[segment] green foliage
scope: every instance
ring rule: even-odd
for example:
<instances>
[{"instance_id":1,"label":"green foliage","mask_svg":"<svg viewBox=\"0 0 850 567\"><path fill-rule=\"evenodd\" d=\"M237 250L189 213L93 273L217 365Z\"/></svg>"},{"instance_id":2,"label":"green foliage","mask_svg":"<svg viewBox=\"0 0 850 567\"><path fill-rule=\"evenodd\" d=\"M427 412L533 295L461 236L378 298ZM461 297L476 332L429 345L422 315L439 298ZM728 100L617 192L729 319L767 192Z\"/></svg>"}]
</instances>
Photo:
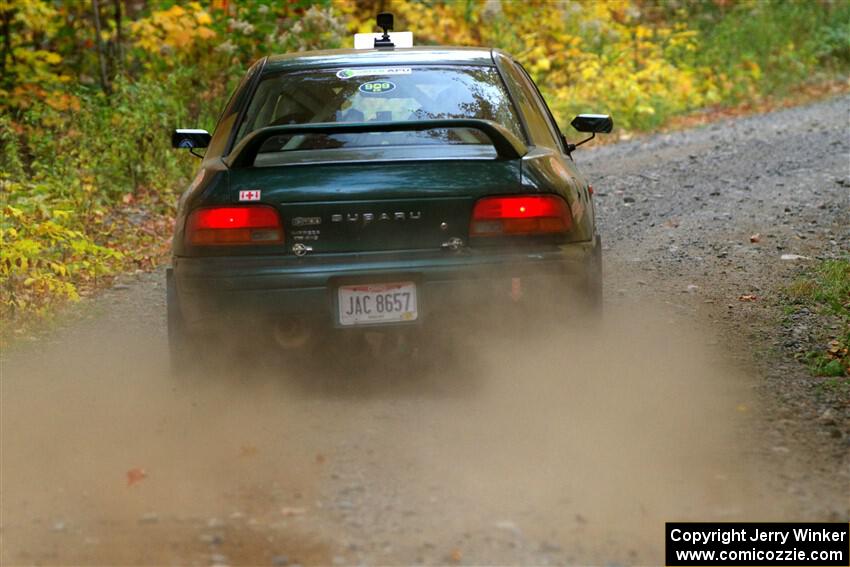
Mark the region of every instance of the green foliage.
<instances>
[{"instance_id":1,"label":"green foliage","mask_svg":"<svg viewBox=\"0 0 850 567\"><path fill-rule=\"evenodd\" d=\"M166 239L167 225L163 219L170 214L180 185L186 182L195 158L171 151L165 133L177 124L193 120L185 105L171 95L186 78L177 72L158 80L144 77L134 82L119 77L109 98L95 88L78 87L66 95L76 101L64 111L47 104L31 104L17 113L17 121L0 118L0 136L3 152L0 156L0 177L3 199L2 251L0 255L0 302L4 317L23 322L32 314L44 315L66 300L78 300L80 291L97 285L107 277L134 265L150 255L150 232ZM144 209L134 212L137 201ZM157 251L163 246L153 243Z\"/></svg>"},{"instance_id":2,"label":"green foliage","mask_svg":"<svg viewBox=\"0 0 850 567\"><path fill-rule=\"evenodd\" d=\"M803 277L796 280L788 287L787 293L794 301L816 303L824 308L829 312L850 321L850 257L823 261Z\"/></svg>"},{"instance_id":3,"label":"green foliage","mask_svg":"<svg viewBox=\"0 0 850 567\"><path fill-rule=\"evenodd\" d=\"M4 221L0 229L0 274L5 284L0 297L0 303L8 315L15 316L18 312L44 314L50 308L64 300L79 300L77 283L96 279L112 272L123 257L122 252L95 244L84 232L67 226L74 219L70 211L57 209L50 211L35 210L28 213L18 208L8 205L3 210ZM5 185L4 189L15 189L14 185Z\"/></svg>"},{"instance_id":4,"label":"green foliage","mask_svg":"<svg viewBox=\"0 0 850 567\"><path fill-rule=\"evenodd\" d=\"M79 296L118 271L153 265L166 246L174 203L197 165L192 156L169 149L167 132L178 125L212 128L224 102L251 62L267 54L351 46L352 32L373 30L374 15L383 9L395 12L399 29L413 30L417 44L494 45L515 54L539 84L562 125L580 111L612 112L620 130L648 130L664 124L672 117L709 105L753 101L765 95L781 94L822 74L825 78L850 69L850 4L844 0L707 0L699 3L676 0L500 0L321 0L241 0L102 2L96 14L92 3L51 0L0 0L0 197L2 252L0 259L0 309L19 324Z\"/></svg>"},{"instance_id":5,"label":"green foliage","mask_svg":"<svg viewBox=\"0 0 850 567\"><path fill-rule=\"evenodd\" d=\"M825 349L808 353L806 359L813 374L820 376L837 376L850 375L850 309L850 258L840 258L822 262L789 285L786 290L786 294L791 301L797 305L804 305L818 310L821 315L834 318L838 321L841 329L836 336L830 338Z\"/></svg>"},{"instance_id":6,"label":"green foliage","mask_svg":"<svg viewBox=\"0 0 850 567\"><path fill-rule=\"evenodd\" d=\"M809 2L786 0L754 0L730 4L728 9L711 8L712 3L706 3L707 10L694 19L701 39L700 48L681 60L680 64L706 70L719 86L722 99L734 102L767 94L783 94L802 82L811 81L813 74L837 68L845 70L850 63L850 4L842 1L824 2Z\"/></svg>"}]
</instances>

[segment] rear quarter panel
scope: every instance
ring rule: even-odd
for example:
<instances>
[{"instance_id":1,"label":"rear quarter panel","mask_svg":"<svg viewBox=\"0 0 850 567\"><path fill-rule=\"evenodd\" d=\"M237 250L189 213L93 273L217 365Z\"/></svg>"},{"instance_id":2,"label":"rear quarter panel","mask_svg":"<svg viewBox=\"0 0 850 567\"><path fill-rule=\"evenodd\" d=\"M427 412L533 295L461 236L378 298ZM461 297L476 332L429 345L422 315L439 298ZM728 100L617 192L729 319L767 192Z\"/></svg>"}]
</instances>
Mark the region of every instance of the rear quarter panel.
<instances>
[{"instance_id":1,"label":"rear quarter panel","mask_svg":"<svg viewBox=\"0 0 850 567\"><path fill-rule=\"evenodd\" d=\"M540 192L560 194L568 202L573 219L573 230L570 241L588 241L592 239L595 231L595 220L587 182L569 157L556 150L538 146L530 149L529 153L523 158L522 171L522 183L524 187Z\"/></svg>"}]
</instances>

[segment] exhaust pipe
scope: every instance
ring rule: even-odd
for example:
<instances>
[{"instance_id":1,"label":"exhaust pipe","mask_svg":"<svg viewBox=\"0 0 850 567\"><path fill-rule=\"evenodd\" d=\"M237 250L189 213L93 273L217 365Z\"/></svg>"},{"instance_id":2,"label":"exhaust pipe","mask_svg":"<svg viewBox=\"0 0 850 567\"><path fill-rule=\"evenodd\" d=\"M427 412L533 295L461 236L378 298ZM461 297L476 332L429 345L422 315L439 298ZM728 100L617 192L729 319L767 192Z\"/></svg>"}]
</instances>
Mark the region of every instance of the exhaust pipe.
<instances>
[{"instance_id":1,"label":"exhaust pipe","mask_svg":"<svg viewBox=\"0 0 850 567\"><path fill-rule=\"evenodd\" d=\"M272 334L274 339L278 346L285 350L290 350L302 348L311 340L314 332L313 328L303 318L297 317L280 320L276 320L272 327Z\"/></svg>"}]
</instances>

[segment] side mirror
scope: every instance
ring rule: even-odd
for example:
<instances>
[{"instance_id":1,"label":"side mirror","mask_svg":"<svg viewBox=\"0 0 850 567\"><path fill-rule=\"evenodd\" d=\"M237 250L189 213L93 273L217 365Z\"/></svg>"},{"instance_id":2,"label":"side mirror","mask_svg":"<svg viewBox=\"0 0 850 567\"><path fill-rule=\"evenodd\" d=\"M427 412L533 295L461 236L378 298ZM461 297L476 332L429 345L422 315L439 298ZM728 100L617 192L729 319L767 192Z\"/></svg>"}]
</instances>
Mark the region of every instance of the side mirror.
<instances>
[{"instance_id":1,"label":"side mirror","mask_svg":"<svg viewBox=\"0 0 850 567\"><path fill-rule=\"evenodd\" d=\"M609 115L591 114L581 114L572 119L571 126L580 132L597 133L610 133L613 128L613 120Z\"/></svg>"},{"instance_id":2,"label":"side mirror","mask_svg":"<svg viewBox=\"0 0 850 567\"><path fill-rule=\"evenodd\" d=\"M204 148L208 147L212 136L205 130L199 129L175 129L172 134L171 141L173 148L187 149Z\"/></svg>"},{"instance_id":3,"label":"side mirror","mask_svg":"<svg viewBox=\"0 0 850 567\"><path fill-rule=\"evenodd\" d=\"M610 133L613 128L613 120L609 115L591 114L580 114L571 121L571 126L580 132L589 132L592 136L574 144L568 142L562 133L561 138L568 155L579 146L593 139L597 133Z\"/></svg>"}]
</instances>

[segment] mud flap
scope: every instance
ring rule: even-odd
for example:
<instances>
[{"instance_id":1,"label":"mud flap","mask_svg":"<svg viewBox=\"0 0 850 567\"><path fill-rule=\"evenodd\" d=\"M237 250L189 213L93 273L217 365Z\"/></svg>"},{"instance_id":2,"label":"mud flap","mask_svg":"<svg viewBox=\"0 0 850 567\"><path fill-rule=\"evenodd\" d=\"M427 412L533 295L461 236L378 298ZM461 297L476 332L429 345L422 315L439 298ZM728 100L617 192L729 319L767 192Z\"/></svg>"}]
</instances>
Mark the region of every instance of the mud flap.
<instances>
[{"instance_id":1,"label":"mud flap","mask_svg":"<svg viewBox=\"0 0 850 567\"><path fill-rule=\"evenodd\" d=\"M601 236L597 234L594 239L595 245L593 251L592 258L588 265L586 297L589 314L594 317L601 317L603 308L603 291L602 252Z\"/></svg>"}]
</instances>

